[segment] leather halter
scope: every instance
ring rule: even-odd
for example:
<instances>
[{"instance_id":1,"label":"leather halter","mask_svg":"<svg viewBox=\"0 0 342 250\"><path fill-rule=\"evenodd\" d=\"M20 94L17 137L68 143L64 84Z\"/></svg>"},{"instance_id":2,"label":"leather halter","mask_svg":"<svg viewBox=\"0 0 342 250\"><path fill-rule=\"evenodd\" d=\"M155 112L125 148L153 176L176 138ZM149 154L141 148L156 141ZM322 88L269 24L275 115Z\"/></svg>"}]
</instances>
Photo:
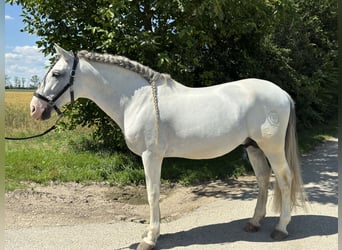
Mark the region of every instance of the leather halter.
<instances>
[{"instance_id":1,"label":"leather halter","mask_svg":"<svg viewBox=\"0 0 342 250\"><path fill-rule=\"evenodd\" d=\"M74 92L73 87L74 79L78 62L79 60L77 56L75 54L72 68L72 72L71 70L70 75L69 81L64 88L51 98L47 97L36 92L33 93L34 96L46 102L47 102L47 104L55 110L59 116L63 115L63 112L57 107L56 102L69 88L70 90L70 96L71 104L73 104L75 100L74 99ZM44 83L45 85L46 76L44 79Z\"/></svg>"}]
</instances>

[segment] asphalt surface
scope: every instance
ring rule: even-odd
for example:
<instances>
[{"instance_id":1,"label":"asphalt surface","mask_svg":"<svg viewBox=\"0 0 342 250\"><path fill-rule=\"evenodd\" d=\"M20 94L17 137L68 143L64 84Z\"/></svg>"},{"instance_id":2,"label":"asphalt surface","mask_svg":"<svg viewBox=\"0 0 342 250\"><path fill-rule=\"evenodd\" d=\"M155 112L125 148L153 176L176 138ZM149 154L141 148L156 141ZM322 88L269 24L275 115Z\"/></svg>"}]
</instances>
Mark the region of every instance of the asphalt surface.
<instances>
[{"instance_id":1,"label":"asphalt surface","mask_svg":"<svg viewBox=\"0 0 342 250\"><path fill-rule=\"evenodd\" d=\"M290 250L333 250L338 249L338 200L337 196L338 184L338 162L337 153L338 143L335 139L326 142L314 151L302 157L302 168L305 187L309 200L308 211L306 212L300 209L293 213L292 222L288 225L289 237L281 242L274 241L269 237L277 222L278 218L277 214L272 213L270 204L268 208L268 213L262 224L261 231L254 233L243 232L243 227L254 211L256 197L245 192L231 199L221 199L201 207L191 213L171 222L161 224L161 235L155 249L217 249ZM36 227L20 229L5 230L5 249L25 250L62 249L99 249L103 250L110 249L135 249L141 238L141 234L147 225L130 222L118 222L109 224L96 224L65 226Z\"/></svg>"}]
</instances>

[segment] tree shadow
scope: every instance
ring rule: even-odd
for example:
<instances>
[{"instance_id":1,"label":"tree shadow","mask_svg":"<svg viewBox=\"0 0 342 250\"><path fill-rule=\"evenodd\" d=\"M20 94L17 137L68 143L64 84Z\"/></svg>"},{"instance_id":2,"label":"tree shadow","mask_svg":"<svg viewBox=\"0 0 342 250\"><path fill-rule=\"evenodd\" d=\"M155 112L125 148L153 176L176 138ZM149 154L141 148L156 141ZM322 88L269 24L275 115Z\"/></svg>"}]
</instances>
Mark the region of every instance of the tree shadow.
<instances>
[{"instance_id":1,"label":"tree shadow","mask_svg":"<svg viewBox=\"0 0 342 250\"><path fill-rule=\"evenodd\" d=\"M338 205L338 152L338 141L327 141L322 145L315 150L309 154L303 156L301 160L303 181L305 186L305 190L307 194L309 201L313 202L317 202L323 204L328 204L328 203Z\"/></svg>"},{"instance_id":2,"label":"tree shadow","mask_svg":"<svg viewBox=\"0 0 342 250\"><path fill-rule=\"evenodd\" d=\"M214 224L202 226L190 229L190 230L164 234L159 237L156 249L172 249L176 247L185 247L193 245L213 245L239 241L254 242L274 242L270 235L275 225L278 221L279 217L268 217L263 220L261 230L256 233L250 233L243 231L244 225L248 222L249 218L242 219L220 224ZM317 215L300 215L292 217L292 220L288 227L289 235L284 241L289 241L306 238L314 236L326 236L336 234L338 226L338 218L336 217ZM128 248L136 250L137 244L133 244Z\"/></svg>"},{"instance_id":3,"label":"tree shadow","mask_svg":"<svg viewBox=\"0 0 342 250\"><path fill-rule=\"evenodd\" d=\"M231 179L224 181L219 181L207 183L201 185L197 185L192 192L198 197L211 197L235 200L235 199L240 200L253 200L257 198L258 192L258 187L255 179L246 181L241 179L237 180L233 179Z\"/></svg>"}]
</instances>

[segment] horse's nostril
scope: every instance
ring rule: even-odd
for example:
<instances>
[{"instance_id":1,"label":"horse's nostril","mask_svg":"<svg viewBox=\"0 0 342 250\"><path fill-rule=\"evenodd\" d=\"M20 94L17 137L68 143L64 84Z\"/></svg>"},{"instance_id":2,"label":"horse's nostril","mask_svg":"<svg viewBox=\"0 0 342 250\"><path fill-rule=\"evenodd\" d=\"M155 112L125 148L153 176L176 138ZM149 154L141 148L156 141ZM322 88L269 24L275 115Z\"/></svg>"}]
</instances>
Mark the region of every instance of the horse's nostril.
<instances>
[{"instance_id":1,"label":"horse's nostril","mask_svg":"<svg viewBox=\"0 0 342 250\"><path fill-rule=\"evenodd\" d=\"M35 113L36 110L35 106L31 106L31 113Z\"/></svg>"}]
</instances>

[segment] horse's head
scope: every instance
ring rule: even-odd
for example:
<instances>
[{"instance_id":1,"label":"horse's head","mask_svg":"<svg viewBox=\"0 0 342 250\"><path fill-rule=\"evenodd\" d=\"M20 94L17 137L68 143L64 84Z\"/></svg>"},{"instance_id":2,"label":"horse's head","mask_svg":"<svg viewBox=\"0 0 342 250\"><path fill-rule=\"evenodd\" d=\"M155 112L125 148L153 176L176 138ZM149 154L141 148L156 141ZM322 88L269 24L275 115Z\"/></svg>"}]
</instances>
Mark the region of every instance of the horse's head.
<instances>
[{"instance_id":1,"label":"horse's head","mask_svg":"<svg viewBox=\"0 0 342 250\"><path fill-rule=\"evenodd\" d=\"M69 101L73 102L73 83L78 60L72 53L68 52L56 45L55 44L55 48L59 58L53 66L49 69L42 82L34 94L30 104L31 116L38 120L44 120L50 118L52 109L56 109L57 113L62 114L58 107L61 107ZM70 98L68 93L70 89Z\"/></svg>"}]
</instances>

